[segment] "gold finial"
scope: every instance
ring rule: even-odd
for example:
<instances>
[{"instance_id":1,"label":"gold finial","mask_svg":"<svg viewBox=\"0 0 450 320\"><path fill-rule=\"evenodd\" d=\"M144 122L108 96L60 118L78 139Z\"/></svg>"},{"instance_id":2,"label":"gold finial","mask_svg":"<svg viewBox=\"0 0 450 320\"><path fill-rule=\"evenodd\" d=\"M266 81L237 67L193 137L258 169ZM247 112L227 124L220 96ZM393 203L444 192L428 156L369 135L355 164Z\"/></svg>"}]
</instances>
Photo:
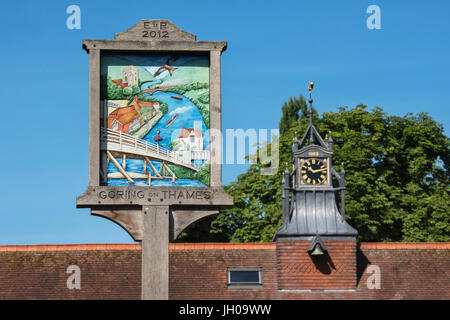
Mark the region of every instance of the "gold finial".
<instances>
[{"instance_id":1,"label":"gold finial","mask_svg":"<svg viewBox=\"0 0 450 320\"><path fill-rule=\"evenodd\" d=\"M309 93L311 93L311 92L314 87L314 82L310 82L308 88Z\"/></svg>"}]
</instances>

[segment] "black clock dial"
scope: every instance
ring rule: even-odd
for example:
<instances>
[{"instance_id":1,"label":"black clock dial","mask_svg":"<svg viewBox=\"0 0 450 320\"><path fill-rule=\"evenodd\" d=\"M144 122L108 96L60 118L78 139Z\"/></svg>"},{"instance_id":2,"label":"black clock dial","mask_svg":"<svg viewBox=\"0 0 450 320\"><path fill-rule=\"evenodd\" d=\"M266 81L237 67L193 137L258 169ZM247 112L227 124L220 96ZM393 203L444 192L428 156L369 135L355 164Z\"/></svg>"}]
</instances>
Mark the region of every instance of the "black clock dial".
<instances>
[{"instance_id":1,"label":"black clock dial","mask_svg":"<svg viewBox=\"0 0 450 320\"><path fill-rule=\"evenodd\" d=\"M327 167L325 161L320 159L316 159L307 159L301 167L300 171L301 177L303 182L307 184L314 185L322 184L326 181L327 177Z\"/></svg>"}]
</instances>

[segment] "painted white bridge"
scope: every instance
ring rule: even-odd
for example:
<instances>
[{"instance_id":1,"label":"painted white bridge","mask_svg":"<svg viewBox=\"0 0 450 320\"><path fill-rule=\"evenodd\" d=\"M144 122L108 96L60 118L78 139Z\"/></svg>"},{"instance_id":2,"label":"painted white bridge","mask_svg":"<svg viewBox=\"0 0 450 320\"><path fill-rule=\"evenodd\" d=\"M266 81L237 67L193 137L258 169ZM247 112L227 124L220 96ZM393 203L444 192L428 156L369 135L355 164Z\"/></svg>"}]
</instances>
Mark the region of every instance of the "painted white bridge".
<instances>
[{"instance_id":1,"label":"painted white bridge","mask_svg":"<svg viewBox=\"0 0 450 320\"><path fill-rule=\"evenodd\" d=\"M167 165L170 164L186 168L196 172L200 169L189 162L185 162L182 157L177 156L176 152L142 139L137 138L131 135L102 127L100 143L101 149L106 157L101 161L106 161L104 168L108 168L109 161L113 162L119 171L115 173L108 173L102 172L103 179L110 178L124 178L133 183L133 178L144 178L148 179L148 185L150 185L151 179L160 179L171 178L173 182L177 178ZM126 157L143 160L143 173L127 172L126 169ZM156 161L162 163L163 176L158 172L150 161ZM122 164L119 164L114 156L122 156ZM155 175L151 175L150 169L147 174L147 163L150 167ZM170 176L166 176L166 171L170 173Z\"/></svg>"}]
</instances>

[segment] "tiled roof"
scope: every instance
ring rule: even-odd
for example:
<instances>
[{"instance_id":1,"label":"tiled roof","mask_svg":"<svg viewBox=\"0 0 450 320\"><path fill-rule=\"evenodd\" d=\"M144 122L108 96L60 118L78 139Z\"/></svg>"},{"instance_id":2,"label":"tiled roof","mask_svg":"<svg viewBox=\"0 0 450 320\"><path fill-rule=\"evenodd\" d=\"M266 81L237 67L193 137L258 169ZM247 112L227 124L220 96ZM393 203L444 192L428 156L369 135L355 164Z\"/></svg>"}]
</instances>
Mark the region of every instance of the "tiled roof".
<instances>
[{"instance_id":1,"label":"tiled roof","mask_svg":"<svg viewBox=\"0 0 450 320\"><path fill-rule=\"evenodd\" d=\"M126 83L122 83L122 79L114 79L116 80L112 80L112 82L119 86L123 89L129 85Z\"/></svg>"},{"instance_id":2,"label":"tiled roof","mask_svg":"<svg viewBox=\"0 0 450 320\"><path fill-rule=\"evenodd\" d=\"M108 122L111 123L116 119L122 124L126 124L134 120L135 119L139 118L139 114L135 109L133 106L125 106L127 107L118 108L109 114L108 118Z\"/></svg>"},{"instance_id":3,"label":"tiled roof","mask_svg":"<svg viewBox=\"0 0 450 320\"><path fill-rule=\"evenodd\" d=\"M401 249L405 249L409 250L416 249L439 249L446 250L450 249L450 242L364 242L360 244L361 249L386 249L390 250Z\"/></svg>"},{"instance_id":4,"label":"tiled roof","mask_svg":"<svg viewBox=\"0 0 450 320\"><path fill-rule=\"evenodd\" d=\"M197 138L201 138L202 136L202 132L201 130L197 130L193 128L184 128L184 126L183 126L179 134L178 138L184 138L189 137L189 135L193 132Z\"/></svg>"},{"instance_id":5,"label":"tiled roof","mask_svg":"<svg viewBox=\"0 0 450 320\"><path fill-rule=\"evenodd\" d=\"M82 251L105 250L141 250L141 244L44 244L42 245L0 245L0 252L12 252L55 251ZM173 243L169 244L169 250L275 250L276 245L273 241L269 243ZM361 249L367 250L374 249L392 250L401 249L411 250L418 249L436 249L446 250L450 249L450 242L434 242L420 243L394 242L388 243L372 242L365 242L360 244Z\"/></svg>"}]
</instances>

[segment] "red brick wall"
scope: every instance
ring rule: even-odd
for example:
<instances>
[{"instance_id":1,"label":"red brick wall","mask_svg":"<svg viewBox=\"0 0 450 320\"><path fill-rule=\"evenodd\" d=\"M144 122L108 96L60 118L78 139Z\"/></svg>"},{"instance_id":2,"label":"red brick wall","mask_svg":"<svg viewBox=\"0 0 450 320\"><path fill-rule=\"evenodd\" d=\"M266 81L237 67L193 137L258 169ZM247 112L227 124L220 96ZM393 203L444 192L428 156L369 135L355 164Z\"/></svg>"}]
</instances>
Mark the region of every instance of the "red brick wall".
<instances>
[{"instance_id":1,"label":"red brick wall","mask_svg":"<svg viewBox=\"0 0 450 320\"><path fill-rule=\"evenodd\" d=\"M356 289L338 289L334 282L330 282L330 287L325 289L323 279L316 282L326 290L318 289L279 289L277 255L288 248L277 250L275 243L252 244L204 244L170 244L170 299L450 299L450 243L361 243L357 253ZM0 299L140 299L141 262L139 245L92 245L31 246L0 246ZM226 274L227 268L258 267L262 268L263 284L261 288L247 289L228 288ZM75 264L81 268L81 290L69 290L65 284L70 275L66 273L67 267ZM371 289L367 288L367 280L371 275L366 270L371 265L377 265L380 269L381 289ZM333 243L325 242L330 250L330 256L335 265L345 257L346 248L333 247ZM333 252L342 252L342 257L333 256ZM294 277L293 282L302 283ZM299 252L303 250L298 244ZM284 287L288 287L287 280Z\"/></svg>"},{"instance_id":2,"label":"red brick wall","mask_svg":"<svg viewBox=\"0 0 450 320\"><path fill-rule=\"evenodd\" d=\"M450 299L450 243L362 243L358 255L358 273L360 276L358 289L354 297L358 299ZM381 274L380 278L381 282L381 288L369 290L367 286L367 280L370 275L367 271L369 265L375 265L379 266Z\"/></svg>"},{"instance_id":3,"label":"red brick wall","mask_svg":"<svg viewBox=\"0 0 450 320\"><path fill-rule=\"evenodd\" d=\"M80 247L74 246L50 246L55 249L49 251L45 246L27 246L19 247L19 251L0 251L0 299L140 299L140 281L141 277L140 250L118 250L112 246L115 250L110 250L105 246L101 246L101 250L91 250L96 248L84 245ZM80 267L81 275L81 290L68 290L66 282L70 274L65 273L70 265L76 265Z\"/></svg>"},{"instance_id":4,"label":"red brick wall","mask_svg":"<svg viewBox=\"0 0 450 320\"><path fill-rule=\"evenodd\" d=\"M170 254L169 297L172 299L271 299L277 287L276 280L276 255L273 244L267 244L188 244L184 245L180 244L173 245ZM262 267L262 279L263 287L254 289L235 289L227 287L227 268L249 268Z\"/></svg>"},{"instance_id":5,"label":"red brick wall","mask_svg":"<svg viewBox=\"0 0 450 320\"><path fill-rule=\"evenodd\" d=\"M325 246L328 248L328 254L320 256L310 256L307 250L311 241L277 241L276 248L278 263L277 267L278 285L279 289L290 290L315 289L354 289L356 285L356 241L324 241Z\"/></svg>"}]
</instances>

